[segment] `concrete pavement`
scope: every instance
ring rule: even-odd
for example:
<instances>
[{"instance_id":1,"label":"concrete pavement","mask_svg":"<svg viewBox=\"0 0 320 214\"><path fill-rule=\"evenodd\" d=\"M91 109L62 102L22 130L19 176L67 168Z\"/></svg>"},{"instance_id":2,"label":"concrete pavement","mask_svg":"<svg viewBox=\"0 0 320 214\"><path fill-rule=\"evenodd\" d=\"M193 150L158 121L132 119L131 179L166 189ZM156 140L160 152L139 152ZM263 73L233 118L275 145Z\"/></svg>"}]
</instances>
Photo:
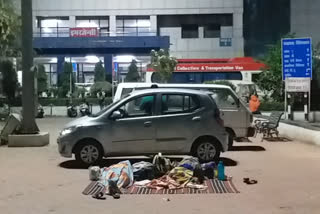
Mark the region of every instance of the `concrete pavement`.
<instances>
[{"instance_id":1,"label":"concrete pavement","mask_svg":"<svg viewBox=\"0 0 320 214\"><path fill-rule=\"evenodd\" d=\"M0 213L8 214L25 213L35 214L52 213L75 213L79 214L92 213L128 213L132 214L151 213L226 213L264 214L320 213L320 184L319 180L320 174L320 147L300 143L295 141L283 142L260 142L260 139L251 139L252 142L235 143L235 150L222 154L226 166L226 173L233 177L234 183L241 193L237 194L185 195L123 195L119 201L108 197L104 200L96 200L81 194L81 192L89 182L88 177L88 170L79 168L74 161L60 157L57 151L57 145L55 141L59 130L70 119L64 118L48 118L37 121L42 131L50 131L50 146L39 148L16 148L0 147ZM248 177L259 180L257 185L247 185L242 182L243 177ZM120 160L106 160L104 164L109 165ZM162 198L170 198L169 203Z\"/></svg>"}]
</instances>

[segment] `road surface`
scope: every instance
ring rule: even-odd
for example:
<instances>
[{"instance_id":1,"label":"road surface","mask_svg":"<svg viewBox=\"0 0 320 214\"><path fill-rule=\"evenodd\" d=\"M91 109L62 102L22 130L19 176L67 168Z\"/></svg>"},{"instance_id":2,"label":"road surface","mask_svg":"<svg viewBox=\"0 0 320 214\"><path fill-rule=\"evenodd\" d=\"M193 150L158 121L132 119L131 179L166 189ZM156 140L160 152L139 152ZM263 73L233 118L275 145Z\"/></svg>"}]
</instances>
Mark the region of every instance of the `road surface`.
<instances>
[{"instance_id":1,"label":"road surface","mask_svg":"<svg viewBox=\"0 0 320 214\"><path fill-rule=\"evenodd\" d=\"M57 151L56 139L59 129L70 119L64 118L47 118L38 121L41 130L50 132L50 145L42 148L9 148L5 146L0 147L0 213L7 214L26 214L63 213L67 214L74 213L80 214L95 213L124 213L137 214L146 213L150 214L155 213L167 214L172 213L220 213L271 214L320 213L320 147L308 145L293 141L287 142L260 142L260 139L251 139L252 142L241 142L235 143L235 150L222 154L226 166L226 173L233 177L234 183L241 193L237 194L181 195L122 195L120 200L115 200L108 196L106 200L96 200L81 194L82 190L88 185L88 170L79 168L74 161L60 157ZM242 181L245 176L258 180L258 185L246 185ZM105 164L109 165L121 160L106 160ZM163 200L168 197L170 201Z\"/></svg>"}]
</instances>

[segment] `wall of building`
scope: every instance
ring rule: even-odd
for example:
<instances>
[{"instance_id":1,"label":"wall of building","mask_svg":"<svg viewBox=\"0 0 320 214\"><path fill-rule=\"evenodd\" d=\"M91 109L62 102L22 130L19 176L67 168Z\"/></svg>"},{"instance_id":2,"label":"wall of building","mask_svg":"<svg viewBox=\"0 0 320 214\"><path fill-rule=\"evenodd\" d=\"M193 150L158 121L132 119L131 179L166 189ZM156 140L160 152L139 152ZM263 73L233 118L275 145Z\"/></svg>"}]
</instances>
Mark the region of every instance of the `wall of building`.
<instances>
[{"instance_id":1,"label":"wall of building","mask_svg":"<svg viewBox=\"0 0 320 214\"><path fill-rule=\"evenodd\" d=\"M244 14L243 27L245 46L245 56L250 56L260 58L262 58L268 50L269 46L274 44L282 38L282 37L290 32L290 0L244 0ZM305 2L302 0L295 0L298 2Z\"/></svg>"},{"instance_id":2,"label":"wall of building","mask_svg":"<svg viewBox=\"0 0 320 214\"><path fill-rule=\"evenodd\" d=\"M295 33L297 37L312 37L313 41L313 44L317 44L320 40L320 30L319 26L320 12L319 14L320 8L320 1L310 0L291 0L291 32Z\"/></svg>"},{"instance_id":3,"label":"wall of building","mask_svg":"<svg viewBox=\"0 0 320 214\"><path fill-rule=\"evenodd\" d=\"M176 28L160 28L160 35L170 36L170 53L174 56L178 58L229 58L238 56L242 56L243 52L243 42L242 38L233 38L232 43L234 44L230 47L220 47L220 38L203 38L203 27L199 27L199 38L181 39L181 28ZM223 27L221 33L224 33Z\"/></svg>"},{"instance_id":4,"label":"wall of building","mask_svg":"<svg viewBox=\"0 0 320 214\"><path fill-rule=\"evenodd\" d=\"M57 15L57 11L61 15L98 15L102 14L109 15L138 15L143 14L147 15L164 14L187 14L210 13L225 13L226 11L233 12L235 8L243 8L243 0L170 0L117 0L119 1L111 0L40 0L33 0L33 4L34 12L38 15Z\"/></svg>"},{"instance_id":5,"label":"wall of building","mask_svg":"<svg viewBox=\"0 0 320 214\"><path fill-rule=\"evenodd\" d=\"M172 55L181 58L211 58L228 57L243 56L244 49L243 38L243 0L152 0L123 0L119 1L109 0L54 0L33 0L34 31L37 32L36 16L70 16L69 27L75 27L75 16L109 16L109 24L111 36L115 36L116 26L116 16L139 15L150 16L151 30L153 32L159 31L158 34L162 36L166 35L170 36L171 50ZM232 47L220 47L220 42L219 38L203 38L203 27L199 26L199 38L193 39L181 39L181 27L158 28L157 19L157 15L177 15L179 14L189 15L206 14L232 14L233 20L233 25L229 27L225 27L221 29L221 37L232 39Z\"/></svg>"}]
</instances>

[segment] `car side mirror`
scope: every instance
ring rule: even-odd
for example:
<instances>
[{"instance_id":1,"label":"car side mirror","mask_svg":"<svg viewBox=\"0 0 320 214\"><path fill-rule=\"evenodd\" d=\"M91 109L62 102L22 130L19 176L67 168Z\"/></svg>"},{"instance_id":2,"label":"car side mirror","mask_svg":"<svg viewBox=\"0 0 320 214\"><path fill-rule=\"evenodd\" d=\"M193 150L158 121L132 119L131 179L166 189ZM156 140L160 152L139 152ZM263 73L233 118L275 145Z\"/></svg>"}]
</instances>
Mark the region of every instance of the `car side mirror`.
<instances>
[{"instance_id":1,"label":"car side mirror","mask_svg":"<svg viewBox=\"0 0 320 214\"><path fill-rule=\"evenodd\" d=\"M121 119L122 117L122 113L121 115L120 111L116 110L117 111L114 111L110 117L110 118L114 120Z\"/></svg>"}]
</instances>

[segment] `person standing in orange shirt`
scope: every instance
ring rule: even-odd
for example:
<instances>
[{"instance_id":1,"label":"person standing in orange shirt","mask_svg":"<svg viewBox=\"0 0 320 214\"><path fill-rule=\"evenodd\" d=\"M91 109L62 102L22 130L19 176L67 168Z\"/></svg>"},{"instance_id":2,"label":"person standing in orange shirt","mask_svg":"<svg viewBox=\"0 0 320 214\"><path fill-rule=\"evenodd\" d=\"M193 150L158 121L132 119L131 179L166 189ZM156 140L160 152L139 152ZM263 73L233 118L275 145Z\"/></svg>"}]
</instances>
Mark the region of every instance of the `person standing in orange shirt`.
<instances>
[{"instance_id":1,"label":"person standing in orange shirt","mask_svg":"<svg viewBox=\"0 0 320 214\"><path fill-rule=\"evenodd\" d=\"M260 104L260 102L257 95L252 95L250 98L249 105L250 111L254 114L261 114L259 110Z\"/></svg>"}]
</instances>

